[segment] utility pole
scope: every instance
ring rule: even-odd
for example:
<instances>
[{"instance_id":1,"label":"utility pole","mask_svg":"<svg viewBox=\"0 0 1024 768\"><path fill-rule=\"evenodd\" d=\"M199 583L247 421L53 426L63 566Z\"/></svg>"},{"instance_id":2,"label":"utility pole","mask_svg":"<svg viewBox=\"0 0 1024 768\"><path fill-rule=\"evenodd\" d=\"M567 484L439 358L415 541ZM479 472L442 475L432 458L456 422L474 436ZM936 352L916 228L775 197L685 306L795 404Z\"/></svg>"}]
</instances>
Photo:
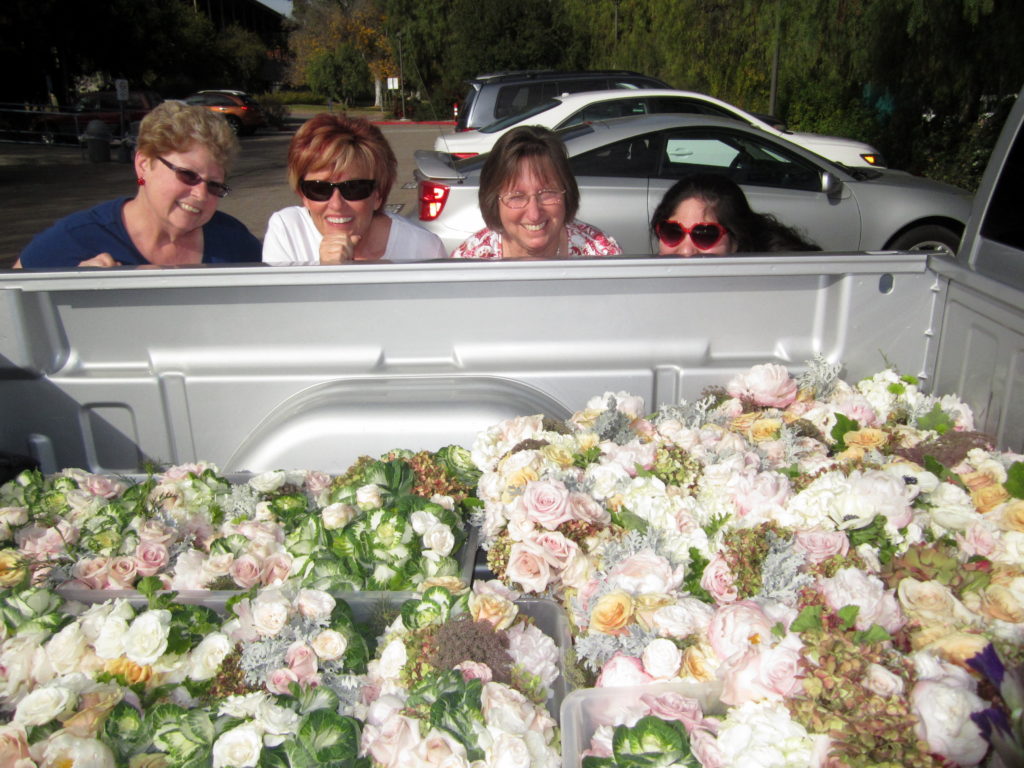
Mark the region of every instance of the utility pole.
<instances>
[{"instance_id":1,"label":"utility pole","mask_svg":"<svg viewBox=\"0 0 1024 768\"><path fill-rule=\"evenodd\" d=\"M404 87L404 77L401 33L399 33L398 38L399 60L399 66L400 70L399 77L399 86L401 101L401 109L402 119L408 119L405 110Z\"/></svg>"},{"instance_id":2,"label":"utility pole","mask_svg":"<svg viewBox=\"0 0 1024 768\"><path fill-rule=\"evenodd\" d=\"M781 42L781 15L780 4L776 1L775 16L775 28L772 59L770 83L769 115L776 116L778 78L779 61Z\"/></svg>"}]
</instances>

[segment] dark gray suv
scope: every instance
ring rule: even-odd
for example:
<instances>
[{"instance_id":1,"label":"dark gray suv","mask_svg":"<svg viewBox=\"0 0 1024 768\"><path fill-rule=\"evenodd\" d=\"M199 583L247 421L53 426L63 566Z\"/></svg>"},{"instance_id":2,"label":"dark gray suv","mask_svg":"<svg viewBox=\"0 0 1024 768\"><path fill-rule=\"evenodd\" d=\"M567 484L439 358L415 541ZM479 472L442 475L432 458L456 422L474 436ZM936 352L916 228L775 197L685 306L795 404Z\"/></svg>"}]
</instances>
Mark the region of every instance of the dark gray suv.
<instances>
[{"instance_id":1,"label":"dark gray suv","mask_svg":"<svg viewBox=\"0 0 1024 768\"><path fill-rule=\"evenodd\" d=\"M614 70L577 71L528 70L481 75L469 81L467 94L458 107L455 130L462 131L480 128L500 119L519 113L561 94L621 88L670 88L663 81L631 71Z\"/></svg>"}]
</instances>

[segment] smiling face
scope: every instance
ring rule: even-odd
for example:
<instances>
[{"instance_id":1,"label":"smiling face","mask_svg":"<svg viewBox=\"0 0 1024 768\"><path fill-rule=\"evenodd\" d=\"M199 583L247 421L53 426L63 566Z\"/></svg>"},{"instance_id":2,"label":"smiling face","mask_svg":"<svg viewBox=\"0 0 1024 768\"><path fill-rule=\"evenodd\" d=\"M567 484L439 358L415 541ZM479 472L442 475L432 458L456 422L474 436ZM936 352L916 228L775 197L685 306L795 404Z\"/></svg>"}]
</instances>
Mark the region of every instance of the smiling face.
<instances>
[{"instance_id":1,"label":"smiling face","mask_svg":"<svg viewBox=\"0 0 1024 768\"><path fill-rule=\"evenodd\" d=\"M169 229L180 232L190 232L205 225L216 211L220 198L211 194L204 182L190 186L178 178L178 174L155 157L148 157L140 153L136 155L135 166L138 177L145 182L139 189L138 200ZM211 181L226 182L226 175L223 166L215 160L209 150L200 145L194 145L185 151L169 151L160 156L169 163L180 168L190 170Z\"/></svg>"},{"instance_id":2,"label":"smiling face","mask_svg":"<svg viewBox=\"0 0 1024 768\"><path fill-rule=\"evenodd\" d=\"M317 230L325 237L334 234L341 234L365 236L369 230L375 213L381 206L382 200L379 188L375 188L368 198L352 201L344 199L338 189L334 189L330 198L323 202L311 200L300 194ZM360 167L349 167L342 171L336 171L330 168L307 172L303 178L307 180L317 180L337 182L359 179L374 179L373 174Z\"/></svg>"},{"instance_id":3,"label":"smiling face","mask_svg":"<svg viewBox=\"0 0 1024 768\"><path fill-rule=\"evenodd\" d=\"M689 229L700 223L720 223L713 206L709 205L704 199L697 197L691 197L682 201L675 209L670 219ZM669 246L659 239L659 255L676 255L686 257L706 255L719 255L735 253L736 245L732 236L727 233L718 243L708 250L701 250L695 246L691 237L687 235L675 246Z\"/></svg>"},{"instance_id":4,"label":"smiling face","mask_svg":"<svg viewBox=\"0 0 1024 768\"><path fill-rule=\"evenodd\" d=\"M503 236L503 258L555 258L561 241L565 223L565 206L564 194L556 204L541 205L536 192L559 189L554 172L545 174L543 179L528 163L522 162L516 175L501 192L502 196L517 193L529 195L527 205L523 208L510 208L499 200L499 213Z\"/></svg>"}]
</instances>

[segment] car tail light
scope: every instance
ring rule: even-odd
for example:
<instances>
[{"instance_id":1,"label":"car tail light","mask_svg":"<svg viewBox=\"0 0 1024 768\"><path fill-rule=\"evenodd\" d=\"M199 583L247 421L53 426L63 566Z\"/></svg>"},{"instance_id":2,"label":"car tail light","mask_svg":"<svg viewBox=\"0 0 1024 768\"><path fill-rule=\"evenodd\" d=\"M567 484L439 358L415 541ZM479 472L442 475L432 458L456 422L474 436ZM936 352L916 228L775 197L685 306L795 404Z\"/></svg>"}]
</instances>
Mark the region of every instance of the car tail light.
<instances>
[{"instance_id":1,"label":"car tail light","mask_svg":"<svg viewBox=\"0 0 1024 768\"><path fill-rule=\"evenodd\" d=\"M451 154L454 159L459 160L476 156L480 153L474 152L456 152Z\"/></svg>"},{"instance_id":2,"label":"car tail light","mask_svg":"<svg viewBox=\"0 0 1024 768\"><path fill-rule=\"evenodd\" d=\"M423 221L430 221L436 219L442 211L446 203L450 190L449 186L429 181L421 181L419 185L419 219Z\"/></svg>"}]
</instances>

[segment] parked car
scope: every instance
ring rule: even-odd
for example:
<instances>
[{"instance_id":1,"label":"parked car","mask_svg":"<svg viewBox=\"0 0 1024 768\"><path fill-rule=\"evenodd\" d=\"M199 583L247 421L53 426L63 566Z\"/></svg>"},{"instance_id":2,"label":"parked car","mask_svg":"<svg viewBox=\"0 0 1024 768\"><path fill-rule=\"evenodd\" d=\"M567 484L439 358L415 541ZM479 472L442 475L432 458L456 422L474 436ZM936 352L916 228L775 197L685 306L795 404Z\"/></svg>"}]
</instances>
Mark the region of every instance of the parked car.
<instances>
[{"instance_id":1,"label":"parked car","mask_svg":"<svg viewBox=\"0 0 1024 768\"><path fill-rule=\"evenodd\" d=\"M203 90L186 97L185 103L205 107L224 116L237 135L250 135L267 123L259 104L246 93L238 90Z\"/></svg>"},{"instance_id":2,"label":"parked car","mask_svg":"<svg viewBox=\"0 0 1024 768\"><path fill-rule=\"evenodd\" d=\"M800 133L781 130L772 122L719 99L697 92L668 89L640 89L628 91L613 90L568 94L555 97L528 110L497 121L477 130L438 136L433 149L463 158L489 151L499 137L516 125L540 125L554 130L583 122L629 116L671 113L709 115L735 119L778 137L784 138L838 163L850 166L886 167L880 152L868 144L850 139L810 133Z\"/></svg>"},{"instance_id":3,"label":"parked car","mask_svg":"<svg viewBox=\"0 0 1024 768\"><path fill-rule=\"evenodd\" d=\"M971 208L971 194L955 187L892 169L848 168L829 161L797 145L731 119L686 115L649 115L578 124L561 130L581 192L579 218L614 236L627 254L649 254L657 251L649 226L651 215L668 188L678 179L699 171L726 175L742 187L754 210L775 215L786 224L796 227L827 251L925 250L954 253ZM420 149L416 154L420 223L440 236L450 250L483 226L477 199L480 170L486 155L456 161L446 153Z\"/></svg>"},{"instance_id":4,"label":"parked car","mask_svg":"<svg viewBox=\"0 0 1024 768\"><path fill-rule=\"evenodd\" d=\"M33 128L45 143L62 142L77 142L92 120L99 120L108 127L112 136L116 138L130 133L132 124L138 122L164 99L153 90L128 91L128 99L124 104L124 111L115 91L103 91L84 94L71 106L58 112L41 113Z\"/></svg>"},{"instance_id":5,"label":"parked car","mask_svg":"<svg viewBox=\"0 0 1024 768\"><path fill-rule=\"evenodd\" d=\"M562 94L613 89L669 88L663 81L634 72L619 70L576 71L527 70L481 75L467 82L468 92L456 109L456 132L480 128L499 120L523 112Z\"/></svg>"}]
</instances>

